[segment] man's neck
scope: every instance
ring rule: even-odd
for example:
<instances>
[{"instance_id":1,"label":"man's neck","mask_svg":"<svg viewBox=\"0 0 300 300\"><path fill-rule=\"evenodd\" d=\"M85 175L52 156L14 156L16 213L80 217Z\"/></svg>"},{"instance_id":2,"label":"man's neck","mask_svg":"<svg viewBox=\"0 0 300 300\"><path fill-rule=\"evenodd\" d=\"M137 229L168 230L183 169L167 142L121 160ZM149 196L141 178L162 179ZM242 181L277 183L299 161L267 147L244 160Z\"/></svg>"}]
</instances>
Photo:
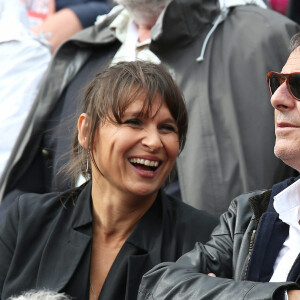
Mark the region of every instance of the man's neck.
<instances>
[{"instance_id":1,"label":"man's neck","mask_svg":"<svg viewBox=\"0 0 300 300\"><path fill-rule=\"evenodd\" d=\"M138 29L138 41L141 42L142 42L150 38L151 34L151 28L153 27L142 25L137 25Z\"/></svg>"}]
</instances>

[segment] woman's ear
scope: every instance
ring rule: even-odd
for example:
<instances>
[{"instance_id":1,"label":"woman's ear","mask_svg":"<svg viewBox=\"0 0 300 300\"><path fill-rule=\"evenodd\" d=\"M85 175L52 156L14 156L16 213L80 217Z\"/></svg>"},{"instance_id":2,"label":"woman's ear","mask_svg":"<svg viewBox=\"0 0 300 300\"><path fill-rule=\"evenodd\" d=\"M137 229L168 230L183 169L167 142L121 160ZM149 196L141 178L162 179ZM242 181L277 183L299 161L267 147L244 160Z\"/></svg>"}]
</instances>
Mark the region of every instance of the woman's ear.
<instances>
[{"instance_id":1,"label":"woman's ear","mask_svg":"<svg viewBox=\"0 0 300 300\"><path fill-rule=\"evenodd\" d=\"M89 147L89 136L88 138L89 130L89 117L86 113L82 113L79 117L77 127L78 125L78 141L81 146L86 149L90 148Z\"/></svg>"}]
</instances>

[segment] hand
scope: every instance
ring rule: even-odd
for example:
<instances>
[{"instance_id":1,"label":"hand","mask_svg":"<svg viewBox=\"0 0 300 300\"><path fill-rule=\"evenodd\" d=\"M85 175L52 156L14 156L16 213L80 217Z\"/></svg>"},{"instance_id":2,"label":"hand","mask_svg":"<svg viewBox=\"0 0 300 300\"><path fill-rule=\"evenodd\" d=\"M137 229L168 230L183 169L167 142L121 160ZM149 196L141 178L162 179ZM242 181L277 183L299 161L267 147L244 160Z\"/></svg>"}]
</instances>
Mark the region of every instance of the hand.
<instances>
[{"instance_id":1,"label":"hand","mask_svg":"<svg viewBox=\"0 0 300 300\"><path fill-rule=\"evenodd\" d=\"M289 291L288 292L288 300L300 300L300 290L291 290Z\"/></svg>"},{"instance_id":2,"label":"hand","mask_svg":"<svg viewBox=\"0 0 300 300\"><path fill-rule=\"evenodd\" d=\"M213 273L208 273L208 276L215 277L217 276Z\"/></svg>"},{"instance_id":3,"label":"hand","mask_svg":"<svg viewBox=\"0 0 300 300\"><path fill-rule=\"evenodd\" d=\"M76 15L71 9L66 8L48 16L45 21L36 27L30 29L35 33L40 35L42 31L45 35L45 38L49 41L52 46L52 54L58 46L78 31L82 30L82 26L79 20Z\"/></svg>"}]
</instances>

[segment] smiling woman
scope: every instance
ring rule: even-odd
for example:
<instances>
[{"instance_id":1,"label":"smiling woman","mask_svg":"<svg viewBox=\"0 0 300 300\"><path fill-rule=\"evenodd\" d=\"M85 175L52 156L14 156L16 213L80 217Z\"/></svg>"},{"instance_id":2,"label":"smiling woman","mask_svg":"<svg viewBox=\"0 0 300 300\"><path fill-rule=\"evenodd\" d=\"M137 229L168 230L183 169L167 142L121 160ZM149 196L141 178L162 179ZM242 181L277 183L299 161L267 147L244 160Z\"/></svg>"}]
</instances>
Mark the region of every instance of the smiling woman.
<instances>
[{"instance_id":1,"label":"smiling woman","mask_svg":"<svg viewBox=\"0 0 300 300\"><path fill-rule=\"evenodd\" d=\"M204 212L198 210L165 195L161 188L174 167L176 158L184 147L188 121L184 100L175 82L163 66L142 62L122 62L108 68L100 74L88 85L78 120L73 143L73 156L68 169L72 173L75 183L81 173L86 177L87 182L81 186L65 192L42 195L22 195L8 215L6 221L0 228L0 280L1 299L6 299L10 296L32 288L53 290L66 293L75 299L136 299L139 284L143 274L155 265L164 261L175 261L180 255L193 248L196 241L205 242L216 223L215 218Z\"/></svg>"}]
</instances>

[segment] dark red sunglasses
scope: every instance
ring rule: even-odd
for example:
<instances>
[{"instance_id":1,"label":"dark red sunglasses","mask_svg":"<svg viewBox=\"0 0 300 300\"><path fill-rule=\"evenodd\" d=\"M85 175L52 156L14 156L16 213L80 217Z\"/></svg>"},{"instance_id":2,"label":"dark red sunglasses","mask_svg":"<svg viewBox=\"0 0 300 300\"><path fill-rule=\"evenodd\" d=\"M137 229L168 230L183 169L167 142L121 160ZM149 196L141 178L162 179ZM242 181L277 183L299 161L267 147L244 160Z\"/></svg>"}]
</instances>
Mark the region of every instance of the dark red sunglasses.
<instances>
[{"instance_id":1,"label":"dark red sunglasses","mask_svg":"<svg viewBox=\"0 0 300 300\"><path fill-rule=\"evenodd\" d=\"M298 72L287 74L283 74L275 72L269 72L267 75L267 79L269 90L271 95L273 95L280 85L286 82L287 87L289 92L292 96L296 100L300 101L300 72Z\"/></svg>"}]
</instances>

